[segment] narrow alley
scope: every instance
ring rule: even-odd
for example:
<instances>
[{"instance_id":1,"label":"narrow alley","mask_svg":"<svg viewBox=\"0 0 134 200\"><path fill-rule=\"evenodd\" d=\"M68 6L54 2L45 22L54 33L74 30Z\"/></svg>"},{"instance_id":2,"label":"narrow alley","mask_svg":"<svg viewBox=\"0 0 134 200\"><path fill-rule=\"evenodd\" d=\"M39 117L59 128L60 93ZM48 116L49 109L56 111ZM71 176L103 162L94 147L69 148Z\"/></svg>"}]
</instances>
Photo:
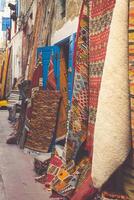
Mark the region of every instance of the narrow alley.
<instances>
[{"instance_id":1,"label":"narrow alley","mask_svg":"<svg viewBox=\"0 0 134 200\"><path fill-rule=\"evenodd\" d=\"M0 0L0 200L134 200L134 0Z\"/></svg>"},{"instance_id":2,"label":"narrow alley","mask_svg":"<svg viewBox=\"0 0 134 200\"><path fill-rule=\"evenodd\" d=\"M44 190L42 185L35 182L35 174L33 170L33 159L28 155L24 154L22 150L21 150L15 145L11 146L6 144L6 139L8 135L12 132L12 129L10 124L7 119L8 119L8 112L6 111L0 111L0 200L48 200L50 195L47 191Z\"/></svg>"}]
</instances>

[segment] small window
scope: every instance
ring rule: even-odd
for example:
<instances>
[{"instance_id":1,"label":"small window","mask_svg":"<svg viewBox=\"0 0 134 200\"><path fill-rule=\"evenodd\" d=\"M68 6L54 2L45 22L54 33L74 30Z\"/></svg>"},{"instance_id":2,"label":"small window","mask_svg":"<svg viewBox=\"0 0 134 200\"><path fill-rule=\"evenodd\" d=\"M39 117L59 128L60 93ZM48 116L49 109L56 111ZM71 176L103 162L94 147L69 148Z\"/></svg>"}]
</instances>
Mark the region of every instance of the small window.
<instances>
[{"instance_id":1,"label":"small window","mask_svg":"<svg viewBox=\"0 0 134 200\"><path fill-rule=\"evenodd\" d=\"M63 19L66 15L66 0L60 0L61 4L61 16Z\"/></svg>"}]
</instances>

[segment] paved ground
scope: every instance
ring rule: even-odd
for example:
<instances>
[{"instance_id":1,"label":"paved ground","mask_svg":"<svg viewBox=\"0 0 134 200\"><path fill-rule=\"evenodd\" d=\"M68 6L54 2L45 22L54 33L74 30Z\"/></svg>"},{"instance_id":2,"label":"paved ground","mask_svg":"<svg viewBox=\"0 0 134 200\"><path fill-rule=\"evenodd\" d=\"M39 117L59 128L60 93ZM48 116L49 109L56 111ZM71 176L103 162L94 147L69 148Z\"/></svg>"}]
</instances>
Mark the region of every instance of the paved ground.
<instances>
[{"instance_id":1,"label":"paved ground","mask_svg":"<svg viewBox=\"0 0 134 200\"><path fill-rule=\"evenodd\" d=\"M49 200L49 194L46 190L45 192L42 185L38 183L35 183L34 178L35 175L33 171L33 162L32 158L28 155L24 154L16 145L7 145L6 143L6 139L9 134L12 130L10 124L7 119L8 115L7 111L0 111L0 200Z\"/></svg>"}]
</instances>

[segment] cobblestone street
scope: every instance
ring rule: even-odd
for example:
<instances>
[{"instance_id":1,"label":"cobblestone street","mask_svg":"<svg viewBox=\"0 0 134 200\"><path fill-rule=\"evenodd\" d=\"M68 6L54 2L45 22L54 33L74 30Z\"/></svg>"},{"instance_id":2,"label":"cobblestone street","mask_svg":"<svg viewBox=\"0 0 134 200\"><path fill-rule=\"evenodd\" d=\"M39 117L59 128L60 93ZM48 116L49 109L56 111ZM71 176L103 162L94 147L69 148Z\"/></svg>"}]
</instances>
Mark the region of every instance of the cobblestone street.
<instances>
[{"instance_id":1,"label":"cobblestone street","mask_svg":"<svg viewBox=\"0 0 134 200\"><path fill-rule=\"evenodd\" d=\"M35 175L33 169L33 161L31 157L31 156L24 154L22 150L20 150L17 146L13 145L7 145L6 143L6 139L8 135L12 132L12 129L10 124L7 119L8 117L8 112L6 111L0 111L0 200L46 200L50 199L49 196L48 192L44 190L42 185L35 182L34 177Z\"/></svg>"}]
</instances>

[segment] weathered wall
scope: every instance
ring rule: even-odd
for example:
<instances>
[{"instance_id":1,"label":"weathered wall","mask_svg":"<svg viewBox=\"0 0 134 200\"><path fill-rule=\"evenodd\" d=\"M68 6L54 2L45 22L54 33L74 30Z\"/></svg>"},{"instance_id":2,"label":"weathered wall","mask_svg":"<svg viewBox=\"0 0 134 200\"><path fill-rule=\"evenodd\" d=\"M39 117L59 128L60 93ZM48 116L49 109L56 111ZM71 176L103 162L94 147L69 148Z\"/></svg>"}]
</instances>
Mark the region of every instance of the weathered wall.
<instances>
[{"instance_id":1,"label":"weathered wall","mask_svg":"<svg viewBox=\"0 0 134 200\"><path fill-rule=\"evenodd\" d=\"M54 18L53 31L54 32L62 28L65 23L69 20L71 20L71 21L76 17L79 15L80 7L81 9L82 0L66 0L65 9L65 17L62 17L62 13L64 8L63 7L61 4L61 0L55 0L55 9Z\"/></svg>"},{"instance_id":2,"label":"weathered wall","mask_svg":"<svg viewBox=\"0 0 134 200\"><path fill-rule=\"evenodd\" d=\"M20 32L18 32L14 38L13 38L11 42L12 44L12 52L13 50L12 55L12 81L15 77L18 78L22 75L22 67L21 69L22 61L22 31Z\"/></svg>"},{"instance_id":3,"label":"weathered wall","mask_svg":"<svg viewBox=\"0 0 134 200\"><path fill-rule=\"evenodd\" d=\"M51 41L54 43L60 40L60 38L62 39L69 36L70 35L75 32L76 32L78 25L78 18L80 11L81 6L82 4L82 0L66 0L65 9L65 16L62 15L64 8L62 4L61 6L61 0L55 0L55 7L54 18L52 32L53 33Z\"/></svg>"}]
</instances>

